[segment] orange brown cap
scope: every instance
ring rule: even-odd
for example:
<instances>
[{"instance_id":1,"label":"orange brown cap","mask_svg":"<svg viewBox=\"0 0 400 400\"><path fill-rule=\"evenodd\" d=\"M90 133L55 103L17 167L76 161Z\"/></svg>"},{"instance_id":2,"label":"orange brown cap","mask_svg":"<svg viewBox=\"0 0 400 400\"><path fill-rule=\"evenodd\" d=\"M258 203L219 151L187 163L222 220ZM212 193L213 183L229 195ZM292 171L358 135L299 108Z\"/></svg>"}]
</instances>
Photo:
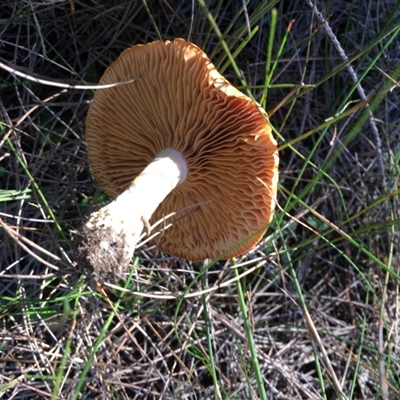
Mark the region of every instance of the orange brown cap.
<instances>
[{"instance_id":1,"label":"orange brown cap","mask_svg":"<svg viewBox=\"0 0 400 400\"><path fill-rule=\"evenodd\" d=\"M114 197L120 195L157 155L166 149L174 149L182 155L187 164L187 178L171 191L151 217L151 224L174 212L176 214L166 222L173 224L153 240L160 249L172 255L194 261L219 257L228 258L245 253L257 244L264 234L272 218L276 200L278 173L278 161L277 144L273 137L266 113L253 101L235 88L219 73L204 52L195 45L182 39L170 41L158 41L143 45L137 45L125 50L105 72L100 81L102 85L137 79L133 82L96 91L86 122L86 139L91 167L98 182L107 194Z\"/></svg>"}]
</instances>

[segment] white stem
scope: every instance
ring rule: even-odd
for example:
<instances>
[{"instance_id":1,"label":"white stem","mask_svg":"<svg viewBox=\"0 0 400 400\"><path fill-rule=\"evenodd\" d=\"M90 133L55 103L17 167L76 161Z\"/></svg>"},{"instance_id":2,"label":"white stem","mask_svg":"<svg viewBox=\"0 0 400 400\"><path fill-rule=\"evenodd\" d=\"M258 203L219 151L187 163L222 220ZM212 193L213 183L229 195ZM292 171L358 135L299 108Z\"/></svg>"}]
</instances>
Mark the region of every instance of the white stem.
<instances>
[{"instance_id":1,"label":"white stem","mask_svg":"<svg viewBox=\"0 0 400 400\"><path fill-rule=\"evenodd\" d=\"M107 206L102 209L106 211L108 215L104 218L103 223L112 227L116 230L123 230L131 235L137 240L143 229L143 220L148 221L158 206L173 189L186 178L186 164L181 154L174 150L168 149L159 154L135 179L128 189L126 190Z\"/></svg>"},{"instance_id":2,"label":"white stem","mask_svg":"<svg viewBox=\"0 0 400 400\"><path fill-rule=\"evenodd\" d=\"M85 258L92 264L105 263L128 264L133 255L137 241L142 233L145 222L149 221L152 215L158 206L172 190L186 179L187 171L186 162L180 153L171 149L165 149L135 179L127 190L120 195L112 202L91 215L83 229L85 237ZM115 248L117 252L124 254L114 254ZM119 265L123 267L127 265Z\"/></svg>"}]
</instances>

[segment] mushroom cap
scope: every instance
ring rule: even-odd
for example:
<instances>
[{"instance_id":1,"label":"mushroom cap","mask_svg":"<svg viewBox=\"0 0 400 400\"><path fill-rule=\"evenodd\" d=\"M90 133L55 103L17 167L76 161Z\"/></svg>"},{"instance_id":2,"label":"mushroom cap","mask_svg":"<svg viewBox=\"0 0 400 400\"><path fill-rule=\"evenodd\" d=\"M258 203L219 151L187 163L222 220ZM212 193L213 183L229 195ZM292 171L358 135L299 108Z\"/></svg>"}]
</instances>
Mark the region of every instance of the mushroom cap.
<instances>
[{"instance_id":1,"label":"mushroom cap","mask_svg":"<svg viewBox=\"0 0 400 400\"><path fill-rule=\"evenodd\" d=\"M104 191L111 196L119 196L161 151L169 148L179 151L187 162L187 179L175 188L157 208L151 219L153 223L172 213L176 214L165 222L173 225L152 240L160 249L172 255L194 261L221 256L225 259L245 253L257 244L264 234L272 218L276 200L279 161L276 142L272 136L266 112L252 100L236 89L219 73L204 52L197 46L182 39L170 41L157 41L143 45L136 45L124 51L113 64L109 66L100 80L100 84L109 84L136 79L135 81L110 88L97 90L91 103L86 122L86 139L91 167L95 177Z\"/></svg>"}]
</instances>

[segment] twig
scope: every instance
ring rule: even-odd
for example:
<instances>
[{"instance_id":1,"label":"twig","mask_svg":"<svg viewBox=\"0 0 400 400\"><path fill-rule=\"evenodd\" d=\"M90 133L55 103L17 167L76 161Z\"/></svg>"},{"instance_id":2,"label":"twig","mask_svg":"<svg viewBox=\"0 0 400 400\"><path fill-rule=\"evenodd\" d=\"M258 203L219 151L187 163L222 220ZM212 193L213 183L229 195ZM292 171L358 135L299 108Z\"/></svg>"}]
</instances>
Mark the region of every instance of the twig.
<instances>
[{"instance_id":1,"label":"twig","mask_svg":"<svg viewBox=\"0 0 400 400\"><path fill-rule=\"evenodd\" d=\"M347 63L346 68L351 78L356 85L357 90L362 100L366 101L368 97L366 95L362 85L358 78L357 74L351 64L348 62L349 60L337 37L332 30L328 22L317 8L316 3L311 0L306 0L307 3L312 9L332 43L342 60ZM382 145L379 131L377 126L371 109L367 101L365 105L370 116L369 121L373 135L375 140L377 155L379 171L382 177L383 187L385 187L385 170L382 151Z\"/></svg>"}]
</instances>

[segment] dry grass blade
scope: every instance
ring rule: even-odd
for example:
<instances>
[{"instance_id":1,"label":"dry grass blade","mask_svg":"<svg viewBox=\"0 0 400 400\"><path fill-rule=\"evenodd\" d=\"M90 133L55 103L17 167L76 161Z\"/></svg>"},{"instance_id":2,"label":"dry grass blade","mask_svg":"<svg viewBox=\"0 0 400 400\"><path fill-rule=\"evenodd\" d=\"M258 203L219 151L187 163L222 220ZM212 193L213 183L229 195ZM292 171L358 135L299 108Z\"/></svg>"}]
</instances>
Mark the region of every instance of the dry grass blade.
<instances>
[{"instance_id":1,"label":"dry grass blade","mask_svg":"<svg viewBox=\"0 0 400 400\"><path fill-rule=\"evenodd\" d=\"M105 89L133 82L141 78L137 78L117 83L105 85L92 85L88 84L86 85L70 84L64 83L57 81L52 81L42 78L36 77L30 74L25 73L18 70L17 68L8 66L0 61L0 67L6 71L11 73L11 74L28 80L39 84L68 89L83 90L94 90Z\"/></svg>"},{"instance_id":2,"label":"dry grass blade","mask_svg":"<svg viewBox=\"0 0 400 400\"><path fill-rule=\"evenodd\" d=\"M9 236L20 246L28 253L37 260L47 266L56 271L59 271L59 267L56 266L46 261L41 257L36 254L25 245L27 244L36 250L38 250L44 254L57 261L61 261L61 259L53 254L54 253L49 252L35 243L30 240L26 238L21 234L13 230L13 229L3 222L3 221L0 217L0 225ZM40 277L44 279L51 277L53 275L48 275L44 276Z\"/></svg>"},{"instance_id":3,"label":"dry grass blade","mask_svg":"<svg viewBox=\"0 0 400 400\"><path fill-rule=\"evenodd\" d=\"M343 391L342 386L339 381L337 377L326 350L310 315L307 309L304 309L304 313L306 321L307 326L309 330L313 345L317 347L317 353L320 352L323 363L334 384L336 393L339 394L339 398L345 399L347 400L348 398Z\"/></svg>"}]
</instances>

